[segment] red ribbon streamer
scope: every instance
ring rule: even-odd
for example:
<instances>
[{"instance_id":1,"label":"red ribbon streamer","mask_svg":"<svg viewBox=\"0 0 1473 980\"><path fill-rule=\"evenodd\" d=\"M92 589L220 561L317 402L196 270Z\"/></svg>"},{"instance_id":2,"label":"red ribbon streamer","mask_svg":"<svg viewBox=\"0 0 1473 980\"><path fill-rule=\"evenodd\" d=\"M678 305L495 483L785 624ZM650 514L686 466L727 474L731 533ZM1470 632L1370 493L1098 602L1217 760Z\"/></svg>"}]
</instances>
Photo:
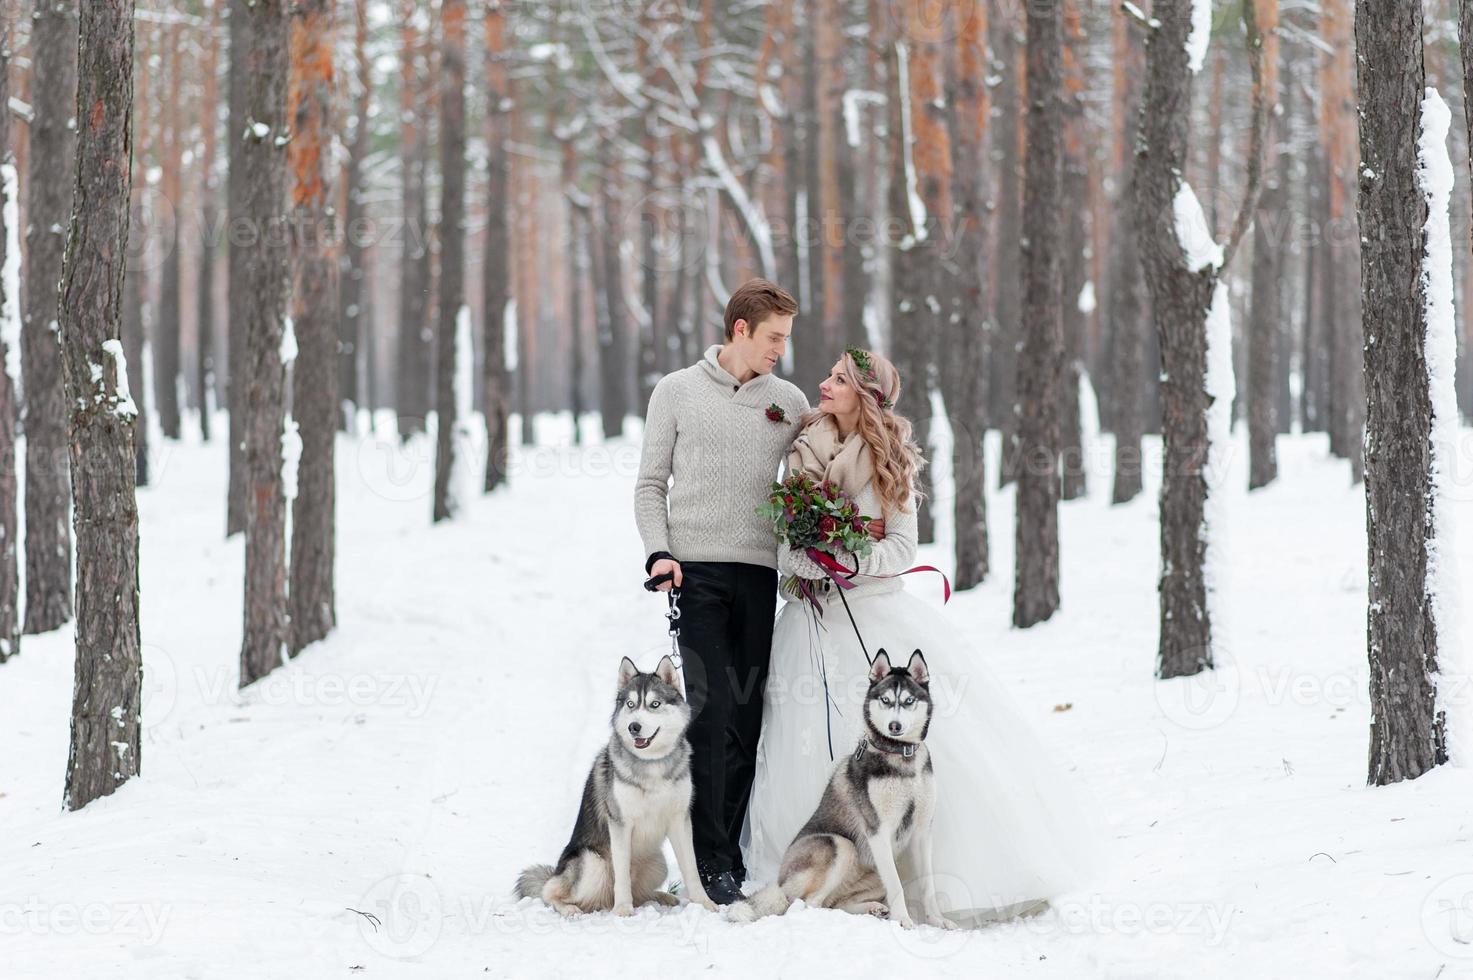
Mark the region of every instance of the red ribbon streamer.
<instances>
[{"instance_id":1,"label":"red ribbon streamer","mask_svg":"<svg viewBox=\"0 0 1473 980\"><path fill-rule=\"evenodd\" d=\"M851 580L853 576L863 574L868 578L884 579L893 578L917 572L934 572L942 576L944 589L944 604L948 603L952 593L952 589L948 577L940 569L930 565L920 565L889 575L873 575L848 569L830 555L815 548L810 547L807 551L808 556L828 573L828 577L842 588L852 589L855 583Z\"/></svg>"}]
</instances>

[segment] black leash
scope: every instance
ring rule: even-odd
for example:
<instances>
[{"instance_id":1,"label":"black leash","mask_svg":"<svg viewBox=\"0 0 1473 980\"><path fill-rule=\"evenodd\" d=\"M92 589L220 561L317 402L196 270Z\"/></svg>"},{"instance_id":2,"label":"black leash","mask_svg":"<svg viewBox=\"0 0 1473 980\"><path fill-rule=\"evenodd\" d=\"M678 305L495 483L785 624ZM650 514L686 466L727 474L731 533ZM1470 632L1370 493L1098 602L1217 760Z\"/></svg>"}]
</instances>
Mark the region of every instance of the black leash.
<instances>
[{"instance_id":1,"label":"black leash","mask_svg":"<svg viewBox=\"0 0 1473 980\"><path fill-rule=\"evenodd\" d=\"M824 686L826 731L830 761L834 760L831 719L829 708L833 703L828 685L821 643L820 641L819 658L822 685ZM867 665L872 666L873 661L844 594L846 590L830 574L832 588L836 589L866 661ZM821 610L816 610L821 616Z\"/></svg>"}]
</instances>

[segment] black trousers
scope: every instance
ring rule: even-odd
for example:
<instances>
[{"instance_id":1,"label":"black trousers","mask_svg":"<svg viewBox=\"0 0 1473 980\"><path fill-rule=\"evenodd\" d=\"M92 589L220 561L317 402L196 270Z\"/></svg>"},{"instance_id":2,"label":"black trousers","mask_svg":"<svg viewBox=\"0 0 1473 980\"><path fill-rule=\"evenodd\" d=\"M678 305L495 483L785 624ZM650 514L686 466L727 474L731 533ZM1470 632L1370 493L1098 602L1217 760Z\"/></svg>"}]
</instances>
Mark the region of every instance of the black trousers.
<instances>
[{"instance_id":1,"label":"black trousers","mask_svg":"<svg viewBox=\"0 0 1473 980\"><path fill-rule=\"evenodd\" d=\"M694 716L687 734L692 750L693 807L692 816L695 855L704 870L745 872L738 839L747 813L755 770L756 751L762 723L763 693L768 673L777 594L776 571L762 566L731 562L682 562L680 637L685 681Z\"/></svg>"}]
</instances>

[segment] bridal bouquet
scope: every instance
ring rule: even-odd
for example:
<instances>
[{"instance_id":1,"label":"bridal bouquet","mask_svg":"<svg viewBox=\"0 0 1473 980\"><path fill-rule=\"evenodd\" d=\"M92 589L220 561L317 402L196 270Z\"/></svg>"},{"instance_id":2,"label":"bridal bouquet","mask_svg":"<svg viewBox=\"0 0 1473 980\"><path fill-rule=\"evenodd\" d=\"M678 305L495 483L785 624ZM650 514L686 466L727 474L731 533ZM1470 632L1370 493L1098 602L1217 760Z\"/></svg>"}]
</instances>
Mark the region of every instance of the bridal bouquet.
<instances>
[{"instance_id":1,"label":"bridal bouquet","mask_svg":"<svg viewBox=\"0 0 1473 980\"><path fill-rule=\"evenodd\" d=\"M841 549L862 558L870 553L872 542L869 532L870 517L862 515L849 495L838 486L829 482L816 482L806 474L796 474L774 484L767 503L757 507L758 513L772 521L779 542L808 551L811 557L815 551L833 556ZM797 589L796 576L791 576L783 586L796 594Z\"/></svg>"}]
</instances>

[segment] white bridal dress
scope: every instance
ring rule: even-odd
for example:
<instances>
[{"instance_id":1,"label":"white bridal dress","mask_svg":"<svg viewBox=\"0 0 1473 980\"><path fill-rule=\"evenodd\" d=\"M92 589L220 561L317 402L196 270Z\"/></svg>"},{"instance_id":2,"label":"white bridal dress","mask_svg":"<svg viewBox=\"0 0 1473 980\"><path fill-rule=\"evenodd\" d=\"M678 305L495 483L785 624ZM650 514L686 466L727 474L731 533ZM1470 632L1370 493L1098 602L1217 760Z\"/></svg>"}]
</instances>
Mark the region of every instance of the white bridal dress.
<instances>
[{"instance_id":1,"label":"white bridal dress","mask_svg":"<svg viewBox=\"0 0 1473 980\"><path fill-rule=\"evenodd\" d=\"M861 578L845 596L870 657L883 647L899 667L919 648L927 660L934 711L926 742L933 758L937 787L932 855L941 910L961 925L975 925L1041 909L1048 899L1084 884L1103 867L1104 835L1098 812L1079 776L1061 763L987 664L985 655L954 626L950 615L906 592L905 581L941 588L934 574L900 578ZM816 807L834 767L854 752L863 728L860 712L867 686L868 662L835 587L819 597L825 611L821 620L806 602L789 598L776 619L752 799L742 841L749 882L775 882L783 852ZM915 513L886 513L887 535L860 570L888 576L915 563ZM899 856L899 868L913 914L920 922L919 893L906 855ZM867 486L857 501L864 513L879 511L872 487Z\"/></svg>"}]
</instances>

